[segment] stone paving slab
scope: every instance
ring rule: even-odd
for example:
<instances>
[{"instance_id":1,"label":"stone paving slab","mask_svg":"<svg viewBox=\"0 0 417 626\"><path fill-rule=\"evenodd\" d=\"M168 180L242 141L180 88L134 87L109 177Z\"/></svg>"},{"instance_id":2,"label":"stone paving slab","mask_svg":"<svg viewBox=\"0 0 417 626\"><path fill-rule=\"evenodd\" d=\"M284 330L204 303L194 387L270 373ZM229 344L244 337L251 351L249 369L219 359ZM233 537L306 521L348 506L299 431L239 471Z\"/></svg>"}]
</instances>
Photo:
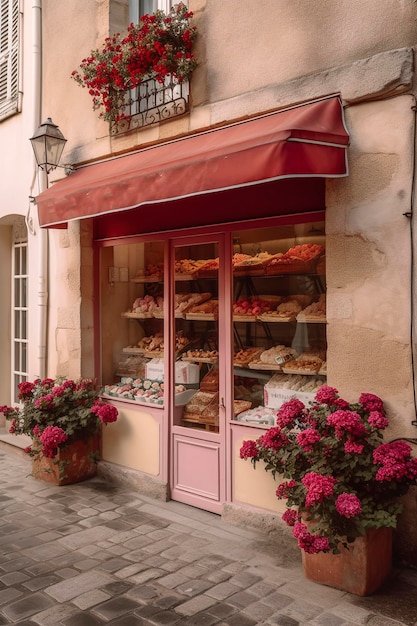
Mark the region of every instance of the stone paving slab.
<instances>
[{"instance_id":1,"label":"stone paving slab","mask_svg":"<svg viewBox=\"0 0 417 626\"><path fill-rule=\"evenodd\" d=\"M115 484L98 477L80 484L57 487L32 478L27 458L11 452L0 445L0 625L33 626L314 626L417 626L417 570L395 567L391 578L384 587L372 596L363 599L304 579L299 551L290 537L277 536L255 529L232 526L216 515L175 502L162 502L140 495L132 488Z\"/></svg>"}]
</instances>

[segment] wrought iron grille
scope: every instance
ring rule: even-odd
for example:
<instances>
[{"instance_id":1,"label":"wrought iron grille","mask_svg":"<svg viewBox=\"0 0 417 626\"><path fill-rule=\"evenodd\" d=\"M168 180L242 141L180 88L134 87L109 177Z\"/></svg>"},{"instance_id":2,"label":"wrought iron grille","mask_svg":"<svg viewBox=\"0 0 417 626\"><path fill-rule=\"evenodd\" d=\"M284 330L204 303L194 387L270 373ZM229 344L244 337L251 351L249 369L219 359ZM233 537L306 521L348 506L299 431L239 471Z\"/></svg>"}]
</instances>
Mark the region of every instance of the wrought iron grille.
<instances>
[{"instance_id":1,"label":"wrought iron grille","mask_svg":"<svg viewBox=\"0 0 417 626\"><path fill-rule=\"evenodd\" d=\"M124 118L111 123L111 134L118 134L164 121L183 114L189 110L189 81L180 82L172 75L166 77L164 83L160 83L152 78L142 82L138 87L126 93L125 104L119 109Z\"/></svg>"}]
</instances>

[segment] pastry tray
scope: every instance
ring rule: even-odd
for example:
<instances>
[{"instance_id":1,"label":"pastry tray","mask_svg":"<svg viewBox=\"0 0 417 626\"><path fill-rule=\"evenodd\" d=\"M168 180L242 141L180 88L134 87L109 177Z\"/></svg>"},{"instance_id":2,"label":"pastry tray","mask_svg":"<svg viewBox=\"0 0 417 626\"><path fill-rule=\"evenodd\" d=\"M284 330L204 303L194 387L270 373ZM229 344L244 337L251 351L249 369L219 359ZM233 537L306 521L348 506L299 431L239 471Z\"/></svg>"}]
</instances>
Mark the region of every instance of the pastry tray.
<instances>
[{"instance_id":1,"label":"pastry tray","mask_svg":"<svg viewBox=\"0 0 417 626\"><path fill-rule=\"evenodd\" d=\"M185 313L185 319L189 320L202 321L214 321L216 320L218 316L216 314L212 313L195 313L189 312L191 313Z\"/></svg>"},{"instance_id":2,"label":"pastry tray","mask_svg":"<svg viewBox=\"0 0 417 626\"><path fill-rule=\"evenodd\" d=\"M244 367L242 368L248 367L248 364L259 356L263 351L263 349L254 347L255 348L248 348L241 351L247 353L245 359L240 359L236 362L235 360L238 353L234 354L233 365L235 367Z\"/></svg>"},{"instance_id":3,"label":"pastry tray","mask_svg":"<svg viewBox=\"0 0 417 626\"><path fill-rule=\"evenodd\" d=\"M313 323L326 323L327 321L326 317L324 316L316 316L306 315L302 313L299 313L296 318L298 322Z\"/></svg>"},{"instance_id":4,"label":"pastry tray","mask_svg":"<svg viewBox=\"0 0 417 626\"><path fill-rule=\"evenodd\" d=\"M304 261L298 260L288 263L280 263L270 264L265 266L265 272L267 275L294 274L315 273L316 267L318 262L319 256L309 261Z\"/></svg>"},{"instance_id":5,"label":"pastry tray","mask_svg":"<svg viewBox=\"0 0 417 626\"><path fill-rule=\"evenodd\" d=\"M256 318L260 321L265 322L277 323L288 322L296 321L296 318L293 316L284 316L286 317L265 313L260 315Z\"/></svg>"},{"instance_id":6,"label":"pastry tray","mask_svg":"<svg viewBox=\"0 0 417 626\"><path fill-rule=\"evenodd\" d=\"M195 363L201 363L214 364L218 361L218 357L189 357L183 356L182 359L183 361Z\"/></svg>"},{"instance_id":7,"label":"pastry tray","mask_svg":"<svg viewBox=\"0 0 417 626\"><path fill-rule=\"evenodd\" d=\"M153 317L154 317L153 313L147 312L140 313L128 312L124 312L123 311L122 316L123 317L134 319L149 319Z\"/></svg>"},{"instance_id":8,"label":"pastry tray","mask_svg":"<svg viewBox=\"0 0 417 626\"><path fill-rule=\"evenodd\" d=\"M284 365L282 368L282 372L287 374L306 375L317 375L319 371L319 367L312 369L305 369L307 368L301 369L293 368L289 367L289 368Z\"/></svg>"},{"instance_id":9,"label":"pastry tray","mask_svg":"<svg viewBox=\"0 0 417 626\"><path fill-rule=\"evenodd\" d=\"M143 348L135 347L126 347L122 349L122 352L128 354L140 355L144 355L145 351Z\"/></svg>"},{"instance_id":10,"label":"pastry tray","mask_svg":"<svg viewBox=\"0 0 417 626\"><path fill-rule=\"evenodd\" d=\"M250 361L247 367L250 369L259 370L282 371L282 365L265 363L261 361Z\"/></svg>"},{"instance_id":11,"label":"pastry tray","mask_svg":"<svg viewBox=\"0 0 417 626\"><path fill-rule=\"evenodd\" d=\"M146 283L150 283L161 282L163 277L161 276L163 275L153 275L151 276L137 276L132 278L130 282L143 284Z\"/></svg>"},{"instance_id":12,"label":"pastry tray","mask_svg":"<svg viewBox=\"0 0 417 626\"><path fill-rule=\"evenodd\" d=\"M233 314L233 322L254 322L257 320L257 316L255 315L239 315Z\"/></svg>"}]
</instances>

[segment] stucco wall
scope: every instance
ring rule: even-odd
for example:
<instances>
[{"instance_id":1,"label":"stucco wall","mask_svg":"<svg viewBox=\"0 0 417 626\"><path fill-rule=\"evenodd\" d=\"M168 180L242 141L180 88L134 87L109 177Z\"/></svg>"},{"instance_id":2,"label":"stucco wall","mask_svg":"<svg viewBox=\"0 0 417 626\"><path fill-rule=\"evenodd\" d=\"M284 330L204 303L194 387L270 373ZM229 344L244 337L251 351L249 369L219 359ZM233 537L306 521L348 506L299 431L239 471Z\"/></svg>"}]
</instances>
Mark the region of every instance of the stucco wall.
<instances>
[{"instance_id":1,"label":"stucco wall","mask_svg":"<svg viewBox=\"0 0 417 626\"><path fill-rule=\"evenodd\" d=\"M346 122L351 138L348 179L327 181L326 204L328 315L328 383L338 388L346 399L355 400L362 391L377 393L386 401L392 425L388 437L416 436L411 361L410 335L411 313L411 239L409 218L402 215L410 210L415 125L412 95L415 88L414 67L417 4L412 0L259 0L255 5L248 0L188 0L200 33L195 46L200 63L191 81L192 108L189 116L110 139L107 126L92 109L90 95L69 79L72 69L110 33L109 0L90 2L76 0L66 3L44 0L45 32L44 114L51 115L69 140L63 159L75 163L103 157L199 129L339 92L346 107ZM80 311L80 294L88 301L92 294L88 281L90 259L87 252L86 274L80 276L78 233L71 227L68 233L51 233L51 250L57 260L52 293L50 343L51 357L69 375L89 356L80 350L84 321L88 337L92 311ZM126 409L110 439L105 434L104 459L154 474L155 470L137 450L151 439L154 452L157 446L156 427L149 415L140 421ZM237 458L240 439L233 441L234 470L232 490L237 501L277 511L272 478ZM123 20L123 0L112 4L114 22ZM71 23L71 46L56 24ZM140 432L146 424L151 435ZM113 447L117 439L120 452ZM63 175L57 171L52 179Z\"/></svg>"},{"instance_id":2,"label":"stucco wall","mask_svg":"<svg viewBox=\"0 0 417 626\"><path fill-rule=\"evenodd\" d=\"M388 407L392 416L392 436L415 436L415 428L409 424L414 417L411 369L410 331L411 317L411 242L409 218L402 215L411 209L412 139L414 128L413 98L404 96L382 102L369 103L346 108L346 121L351 137L351 146L349 150L349 177L343 180L328 182L326 226L327 234L328 342L328 381L351 399L367 390L390 400Z\"/></svg>"},{"instance_id":3,"label":"stucco wall","mask_svg":"<svg viewBox=\"0 0 417 626\"><path fill-rule=\"evenodd\" d=\"M237 504L248 505L273 512L281 515L286 509L284 502L277 500L275 493L278 486L281 481L279 475L275 480L271 473L265 471L265 465L262 461L254 467L250 460L241 460L239 452L244 440L256 439L259 435L259 431L252 429L234 425L232 427L232 501Z\"/></svg>"},{"instance_id":4,"label":"stucco wall","mask_svg":"<svg viewBox=\"0 0 417 626\"><path fill-rule=\"evenodd\" d=\"M262 0L254 6L250 1L189 0L189 6L200 34L194 47L200 64L193 76L191 87L192 108L190 116L147 128L124 136L109 138L108 127L92 109L91 97L70 78L71 73L92 49L99 47L107 36L121 27L126 12L127 0L104 0L86 3L82 0L73 0L69 3L58 3L53 0L44 0L44 56L45 60L44 89L45 114L50 115L69 140L62 160L75 162L88 160L194 130L219 122L335 92L343 87L345 93L350 84L342 74L339 82L333 79L341 67L349 67L360 61L382 54L391 57L393 51L414 46L417 8L413 0L382 0L376 4L374 0L337 0L317 0L313 3L303 0ZM367 76L353 81L358 92L381 90L381 85L375 84L393 62L392 58L371 67ZM71 31L71 46L56 28L58 22L76 25ZM391 88L396 88L392 75L389 82Z\"/></svg>"},{"instance_id":5,"label":"stucco wall","mask_svg":"<svg viewBox=\"0 0 417 626\"><path fill-rule=\"evenodd\" d=\"M119 412L118 421L103 429L103 460L143 472L155 477L160 473L160 425L150 413L132 410L127 406L118 405Z\"/></svg>"},{"instance_id":6,"label":"stucco wall","mask_svg":"<svg viewBox=\"0 0 417 626\"><path fill-rule=\"evenodd\" d=\"M215 0L206 0L205 10L199 15L206 33L205 41L206 67L210 102L221 101L249 91L253 92L268 85L274 85L363 59L384 51L415 45L416 21L417 17L415 3L411 0L381 0L377 2L373 0L313 0L260 0L254 5L250 0L219 2ZM190 9L194 1L190 0Z\"/></svg>"},{"instance_id":7,"label":"stucco wall","mask_svg":"<svg viewBox=\"0 0 417 626\"><path fill-rule=\"evenodd\" d=\"M99 45L114 26L121 26L126 14L127 0L87 3L77 0L65 4L44 0L44 106L69 139L63 160L91 159L228 120L340 91L346 107L346 119L352 142L348 154L350 174L347 179L327 182L327 248L329 303L329 382L353 397L365 389L389 397L389 410L398 417L393 434L414 435L414 427L409 426L414 414L411 373L410 330L410 223L402 214L410 209L413 117L411 96L386 99L394 94L410 91L413 86L413 50L417 5L410 0L364 0L317 0L314 4L303 0L261 0L254 9L249 0L221 2L214 0L189 0L200 34L195 47L201 64L192 78L192 107L190 116L119 137L108 138L108 128L91 109L91 96L72 81L69 76L91 49ZM83 248L83 274L81 278L75 231L66 234L51 232L51 251L58 261L52 278L50 356L64 373L76 372L81 353L80 342L92 348L92 308L80 311L81 283L84 303L92 299L88 242ZM71 47L54 26L61 21L78 25L71 30ZM91 350L85 349L81 357L91 365ZM86 332L84 336L76 324L82 324ZM62 177L62 171L56 171L52 178ZM360 103L377 98L378 102Z\"/></svg>"},{"instance_id":8,"label":"stucco wall","mask_svg":"<svg viewBox=\"0 0 417 626\"><path fill-rule=\"evenodd\" d=\"M413 125L412 98L407 96L360 105L361 100L380 98L413 88L413 46L417 14L415 1L382 0L376 4L373 0L317 0L314 4L301 0L261 0L254 9L249 0L221 2L214 0L189 0L200 34L195 47L201 63L192 80L192 109L189 117L110 139L107 127L92 110L90 95L71 80L69 76L91 49L99 45L114 26L121 26L126 14L126 0L60 3L44 1L44 105L68 138L64 159L86 160L231 119L339 91L344 101L355 105L346 108L346 120L352 140L349 155L350 177L328 183L327 206L329 317L329 382L352 395L365 389L389 394L391 412L402 416L407 426L414 415L410 361L410 242L409 221L402 214L410 209L411 154ZM84 247L81 279L75 232L70 229L67 234L52 232L51 250L58 262L52 280L50 351L61 371L71 373L80 359L81 323L86 330L87 347L92 343L92 309L80 311L81 281L84 301L92 300L88 243ZM54 26L60 21L78 25L71 30L71 47ZM413 428L406 426L400 432L413 435ZM59 170L51 178L64 175ZM83 359L92 353L85 349Z\"/></svg>"}]
</instances>

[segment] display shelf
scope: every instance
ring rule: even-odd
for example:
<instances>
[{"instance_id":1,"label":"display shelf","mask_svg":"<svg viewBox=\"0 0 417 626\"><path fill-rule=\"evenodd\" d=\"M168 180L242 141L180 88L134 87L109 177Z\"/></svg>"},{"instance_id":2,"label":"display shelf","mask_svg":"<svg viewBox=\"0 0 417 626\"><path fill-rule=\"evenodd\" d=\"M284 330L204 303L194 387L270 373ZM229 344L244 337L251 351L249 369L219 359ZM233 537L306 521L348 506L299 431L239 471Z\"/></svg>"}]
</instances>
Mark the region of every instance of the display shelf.
<instances>
[{"instance_id":1,"label":"display shelf","mask_svg":"<svg viewBox=\"0 0 417 626\"><path fill-rule=\"evenodd\" d=\"M147 313L145 312L141 313L127 312L123 312L121 315L126 318L131 319L150 319L154 317L155 316L151 313Z\"/></svg>"},{"instance_id":2,"label":"display shelf","mask_svg":"<svg viewBox=\"0 0 417 626\"><path fill-rule=\"evenodd\" d=\"M328 322L327 321L326 317L318 316L312 316L304 315L301 313L296 316L296 321L300 323L312 323L325 324Z\"/></svg>"},{"instance_id":3,"label":"display shelf","mask_svg":"<svg viewBox=\"0 0 417 626\"><path fill-rule=\"evenodd\" d=\"M293 316L280 316L273 313L265 313L258 316L257 319L262 322L271 323L284 323L295 322L297 317Z\"/></svg>"},{"instance_id":4,"label":"display shelf","mask_svg":"<svg viewBox=\"0 0 417 626\"><path fill-rule=\"evenodd\" d=\"M144 355L144 349L137 347L126 347L122 349L122 352L126 354L139 355Z\"/></svg>"},{"instance_id":5,"label":"display shelf","mask_svg":"<svg viewBox=\"0 0 417 626\"><path fill-rule=\"evenodd\" d=\"M187 313L186 311L185 315L185 319L193 321L215 321L218 319L218 315L213 313L203 314L205 313Z\"/></svg>"},{"instance_id":6,"label":"display shelf","mask_svg":"<svg viewBox=\"0 0 417 626\"><path fill-rule=\"evenodd\" d=\"M213 358L205 357L184 357L183 355L182 360L184 361L193 363L197 363L214 364L218 362L218 357L211 357Z\"/></svg>"},{"instance_id":7,"label":"display shelf","mask_svg":"<svg viewBox=\"0 0 417 626\"><path fill-rule=\"evenodd\" d=\"M257 316L255 315L242 315L234 314L233 317L233 322L256 322L257 320Z\"/></svg>"},{"instance_id":8,"label":"display shelf","mask_svg":"<svg viewBox=\"0 0 417 626\"><path fill-rule=\"evenodd\" d=\"M162 282L163 278L162 276L158 276L154 275L156 276L137 276L131 279L130 282L135 283L143 284L150 283L155 283Z\"/></svg>"},{"instance_id":9,"label":"display shelf","mask_svg":"<svg viewBox=\"0 0 417 626\"><path fill-rule=\"evenodd\" d=\"M282 365L276 364L265 363L261 361L252 361L248 363L248 368L254 370L276 371L282 371Z\"/></svg>"},{"instance_id":10,"label":"display shelf","mask_svg":"<svg viewBox=\"0 0 417 626\"><path fill-rule=\"evenodd\" d=\"M181 273L175 273L174 277L175 279L175 281L181 281L188 282L196 280L196 273L185 274Z\"/></svg>"},{"instance_id":11,"label":"display shelf","mask_svg":"<svg viewBox=\"0 0 417 626\"><path fill-rule=\"evenodd\" d=\"M308 369L306 368L304 369L288 368L284 365L282 368L282 372L286 374L302 375L313 376L317 376L319 373L319 367L312 369Z\"/></svg>"},{"instance_id":12,"label":"display shelf","mask_svg":"<svg viewBox=\"0 0 417 626\"><path fill-rule=\"evenodd\" d=\"M276 310L279 305L289 300L291 295L310 296L313 302L319 301L320 294L325 291L325 280L316 272L320 256L306 262L297 259L289 263L277 262L281 255L272 255L265 263L245 262L233 267L233 303L241 296L245 299L254 298L267 301L269 307L259 305L258 314L232 313L232 328L235 355L251 347L253 352L247 359L233 363L233 372L236 377L254 380L243 380L242 384L256 387L256 393L261 393L273 376L285 374L297 385L296 377L303 373L308 380L316 377L325 380L327 367L300 370L296 368L285 367L286 363L266 363L260 360L260 353L280 345L287 347L298 345L291 359L295 359L302 350L312 346L326 349L326 318L321 316L311 316L293 313L301 307L290 306ZM218 318L227 327L229 320L223 320L221 311L216 311L212 306L199 309L198 305L207 300L218 298L217 285L210 279L220 279L222 270L217 269L215 259L208 259L205 266L186 273L188 267L184 266L184 272L173 271L174 281L179 283L175 291L177 310L169 312L175 319L173 326L175 332L185 333L191 340L182 353L177 351L176 358L189 363L195 363L199 382L219 362L219 355L186 356L186 351L192 346L203 353L208 346L218 349ZM175 396L175 404L179 407L178 424L195 428L217 429L218 418L211 415L197 415L197 409L190 414L181 408L188 403L186 395L183 402ZM140 313L126 312L121 315L128 319L144 320L141 327L155 333L155 328L162 329L162 323L144 323L150 319L163 320L167 310L166 306L150 313ZM131 282L145 285L143 289L135 289L139 293L162 295L162 287L150 283L163 283L163 275L137 276ZM125 347L122 352L127 355L140 355L146 358L162 358L164 352ZM181 301L183 296L198 296L201 300L187 306ZM197 389L187 390L191 403L201 403L198 399L191 400ZM135 399L136 403L160 407L161 405ZM269 397L274 401L274 390L269 389ZM237 397L247 398L244 394L235 393ZM321 312L324 308L319 307L312 312ZM209 342L212 335L216 336L214 342ZM302 298L298 303L305 308ZM278 314L283 309L284 316ZM193 305L198 309L193 312Z\"/></svg>"},{"instance_id":13,"label":"display shelf","mask_svg":"<svg viewBox=\"0 0 417 626\"><path fill-rule=\"evenodd\" d=\"M245 378L255 378L266 382L270 380L272 374L264 372L260 370L255 370L247 368L237 367L233 367L233 371L234 375Z\"/></svg>"}]
</instances>

